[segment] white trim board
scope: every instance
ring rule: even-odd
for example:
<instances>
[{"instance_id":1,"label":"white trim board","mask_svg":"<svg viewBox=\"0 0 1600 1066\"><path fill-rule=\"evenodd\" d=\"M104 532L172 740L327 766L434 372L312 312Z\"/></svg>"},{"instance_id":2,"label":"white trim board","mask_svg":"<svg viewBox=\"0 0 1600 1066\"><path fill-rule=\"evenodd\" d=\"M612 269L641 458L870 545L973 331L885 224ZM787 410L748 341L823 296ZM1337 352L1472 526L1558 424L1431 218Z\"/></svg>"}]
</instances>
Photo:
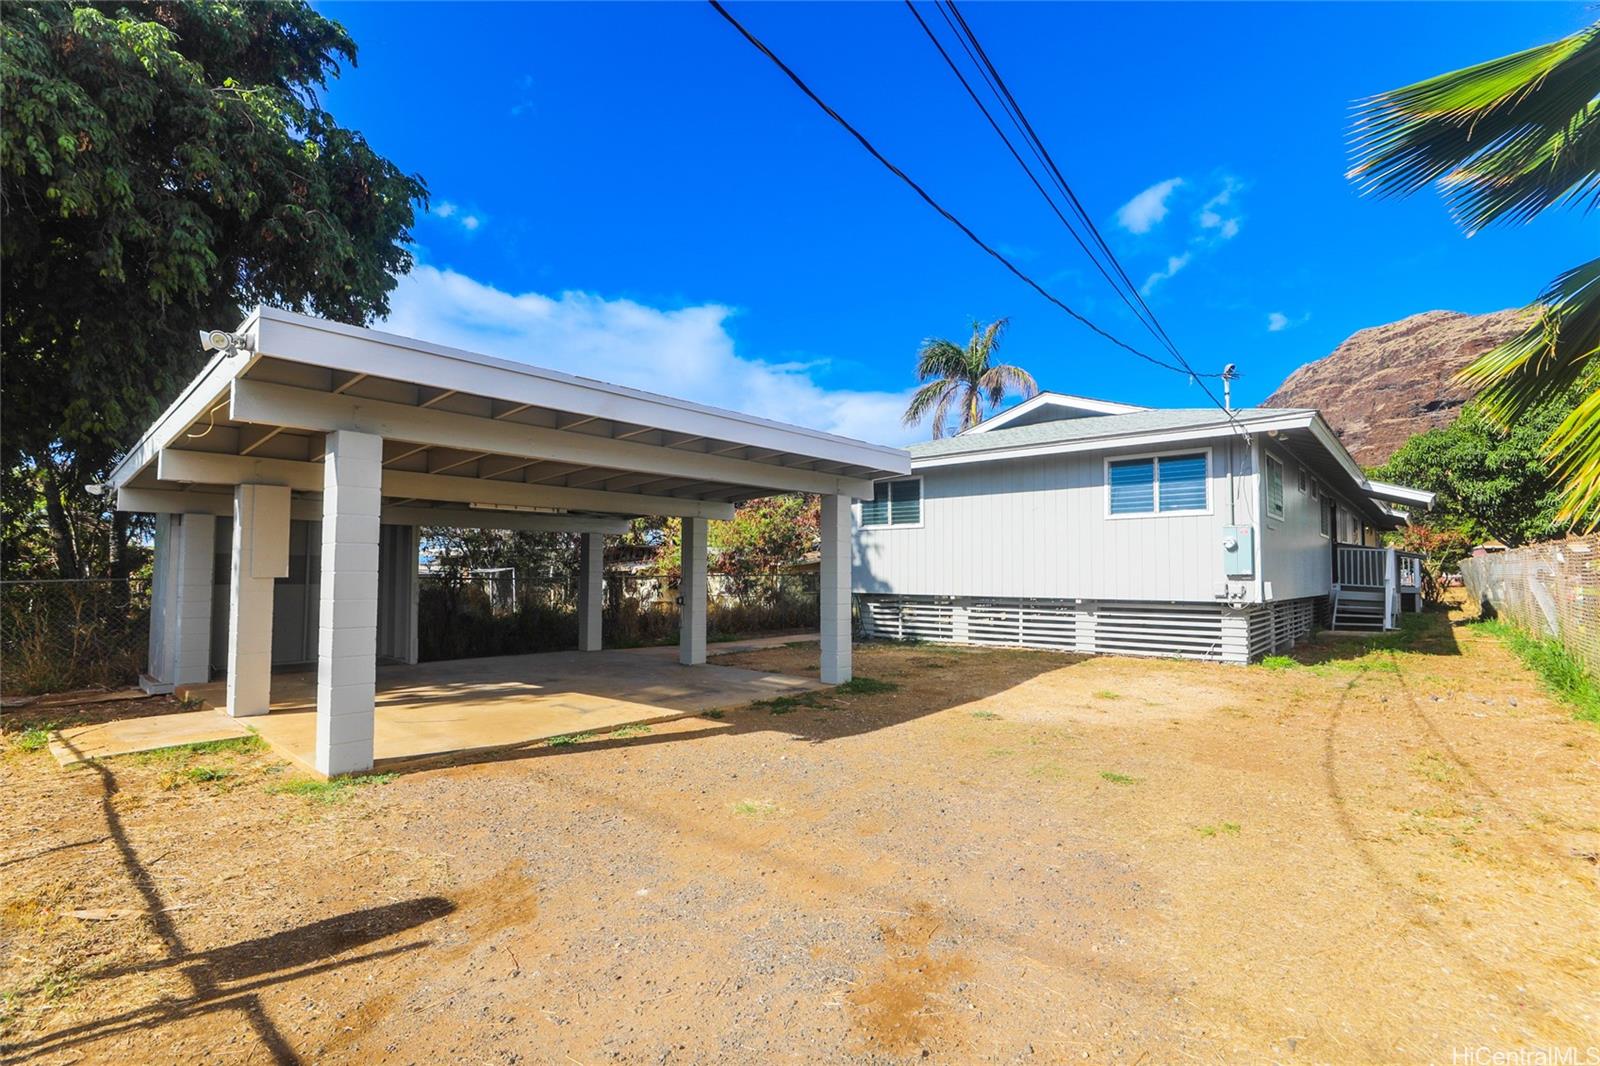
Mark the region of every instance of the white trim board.
<instances>
[{"instance_id":1,"label":"white trim board","mask_svg":"<svg viewBox=\"0 0 1600 1066\"><path fill-rule=\"evenodd\" d=\"M1088 412L1091 416L1136 413L1150 410L1149 407L1095 399L1057 392L1040 392L1034 396L967 429L961 435L978 434L1004 427L1019 418L1044 406L1060 406L1068 409Z\"/></svg>"}]
</instances>

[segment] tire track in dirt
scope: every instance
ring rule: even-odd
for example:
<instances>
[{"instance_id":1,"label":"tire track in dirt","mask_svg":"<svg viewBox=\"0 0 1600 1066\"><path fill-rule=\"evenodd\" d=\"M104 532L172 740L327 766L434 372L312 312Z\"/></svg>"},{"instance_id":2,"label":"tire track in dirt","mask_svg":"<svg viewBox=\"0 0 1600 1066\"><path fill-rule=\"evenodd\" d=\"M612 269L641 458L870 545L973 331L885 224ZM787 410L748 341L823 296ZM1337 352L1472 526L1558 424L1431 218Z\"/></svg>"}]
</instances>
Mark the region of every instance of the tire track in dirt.
<instances>
[{"instance_id":1,"label":"tire track in dirt","mask_svg":"<svg viewBox=\"0 0 1600 1066\"><path fill-rule=\"evenodd\" d=\"M1375 883L1389 899L1392 906L1457 966L1472 975L1473 980L1503 1004L1522 1006L1528 1026L1537 1028L1556 1040L1572 1040L1577 1047L1589 1036L1579 1027L1558 1019L1551 1004L1541 998L1535 1004L1528 1001L1535 995L1512 974L1504 974L1473 952L1470 946L1438 925L1418 906L1410 889L1391 873L1357 825L1338 776L1336 742L1339 726L1349 699L1362 678L1352 678L1341 689L1324 730L1323 763L1325 785L1334 810L1335 821L1350 848ZM1413 715L1424 723L1424 729L1433 725L1412 701ZM1373 1049L1374 1062L1388 1057L1394 1049ZM1410 694L1402 682L1399 686L1410 702Z\"/></svg>"},{"instance_id":2,"label":"tire track in dirt","mask_svg":"<svg viewBox=\"0 0 1600 1066\"><path fill-rule=\"evenodd\" d=\"M1394 668L1394 677L1411 712L1422 728L1445 752L1454 766L1460 769L1470 783L1478 798L1498 810L1508 824L1506 828L1517 833L1517 837L1507 836L1506 842L1522 859L1530 858L1530 849L1521 841L1522 831L1532 820L1509 803L1482 776L1443 732L1433 718L1424 711L1406 678L1405 671L1396 655L1391 650L1387 655ZM1559 866L1565 867L1571 857L1564 854L1546 841L1534 838L1533 844Z\"/></svg>"}]
</instances>

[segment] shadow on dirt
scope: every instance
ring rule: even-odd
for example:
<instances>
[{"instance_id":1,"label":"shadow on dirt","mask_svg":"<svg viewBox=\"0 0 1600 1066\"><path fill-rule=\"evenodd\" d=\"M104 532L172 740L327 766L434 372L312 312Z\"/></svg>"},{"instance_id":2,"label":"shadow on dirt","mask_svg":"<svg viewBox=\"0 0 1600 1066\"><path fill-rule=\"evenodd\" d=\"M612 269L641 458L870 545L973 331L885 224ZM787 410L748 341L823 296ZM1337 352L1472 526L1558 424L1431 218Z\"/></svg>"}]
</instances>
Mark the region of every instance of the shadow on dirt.
<instances>
[{"instance_id":1,"label":"shadow on dirt","mask_svg":"<svg viewBox=\"0 0 1600 1066\"><path fill-rule=\"evenodd\" d=\"M102 762L89 761L84 764L101 778L101 804L110 840L114 842L128 879L141 897L150 926L164 946L164 957L149 963L92 974L90 979L103 980L130 973L176 966L190 986L192 995L161 1001L14 1044L0 1045L0 1063L20 1062L47 1052L58 1052L135 1029L145 1029L222 1011L238 1011L257 1038L268 1059L281 1066L302 1061L263 1008L258 992L278 983L423 948L431 941L419 940L343 958L337 956L446 916L456 905L441 897L426 897L353 912L268 936L204 952L191 952L173 920L171 912L126 832L114 800L119 790L115 773Z\"/></svg>"}]
</instances>

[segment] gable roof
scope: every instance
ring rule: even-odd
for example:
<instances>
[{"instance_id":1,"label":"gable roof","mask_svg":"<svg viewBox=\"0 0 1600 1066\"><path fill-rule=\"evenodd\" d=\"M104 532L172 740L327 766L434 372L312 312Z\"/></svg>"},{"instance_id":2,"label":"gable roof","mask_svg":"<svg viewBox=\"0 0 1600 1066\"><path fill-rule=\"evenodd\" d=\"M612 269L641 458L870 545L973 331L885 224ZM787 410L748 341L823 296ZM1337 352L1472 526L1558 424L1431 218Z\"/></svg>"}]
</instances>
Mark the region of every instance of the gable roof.
<instances>
[{"instance_id":1,"label":"gable roof","mask_svg":"<svg viewBox=\"0 0 1600 1066\"><path fill-rule=\"evenodd\" d=\"M984 433L1005 427L1045 407L1058 407L1083 412L1075 418L1126 414L1151 410L1143 406L1095 399L1057 392L1039 392L1033 397L996 414L964 431L962 435Z\"/></svg>"}]
</instances>

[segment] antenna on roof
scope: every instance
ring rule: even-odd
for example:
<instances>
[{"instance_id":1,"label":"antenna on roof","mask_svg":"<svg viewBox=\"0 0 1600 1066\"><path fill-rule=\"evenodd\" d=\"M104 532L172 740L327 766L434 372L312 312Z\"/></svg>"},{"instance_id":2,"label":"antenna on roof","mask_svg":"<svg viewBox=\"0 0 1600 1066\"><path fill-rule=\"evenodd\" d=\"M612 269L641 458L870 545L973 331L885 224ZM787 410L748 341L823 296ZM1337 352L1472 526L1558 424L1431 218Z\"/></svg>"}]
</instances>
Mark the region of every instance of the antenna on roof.
<instances>
[{"instance_id":1,"label":"antenna on roof","mask_svg":"<svg viewBox=\"0 0 1600 1066\"><path fill-rule=\"evenodd\" d=\"M1230 363L1225 365L1220 375L1223 386L1223 401L1225 410L1231 412L1231 382L1239 376L1235 363Z\"/></svg>"}]
</instances>

